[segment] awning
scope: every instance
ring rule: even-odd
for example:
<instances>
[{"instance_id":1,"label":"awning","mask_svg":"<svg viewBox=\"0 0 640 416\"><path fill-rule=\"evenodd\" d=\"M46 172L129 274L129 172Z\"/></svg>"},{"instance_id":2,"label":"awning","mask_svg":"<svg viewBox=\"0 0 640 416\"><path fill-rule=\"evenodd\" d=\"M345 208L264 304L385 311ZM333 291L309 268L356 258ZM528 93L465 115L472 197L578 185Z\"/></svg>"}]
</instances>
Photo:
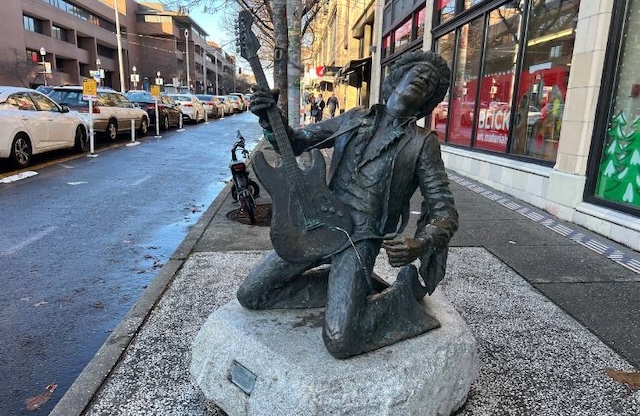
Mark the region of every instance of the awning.
<instances>
[{"instance_id":1,"label":"awning","mask_svg":"<svg viewBox=\"0 0 640 416\"><path fill-rule=\"evenodd\" d=\"M370 66L372 61L371 57L361 59L351 60L344 66L338 72L337 76L343 76L348 75L352 73L369 65Z\"/></svg>"}]
</instances>

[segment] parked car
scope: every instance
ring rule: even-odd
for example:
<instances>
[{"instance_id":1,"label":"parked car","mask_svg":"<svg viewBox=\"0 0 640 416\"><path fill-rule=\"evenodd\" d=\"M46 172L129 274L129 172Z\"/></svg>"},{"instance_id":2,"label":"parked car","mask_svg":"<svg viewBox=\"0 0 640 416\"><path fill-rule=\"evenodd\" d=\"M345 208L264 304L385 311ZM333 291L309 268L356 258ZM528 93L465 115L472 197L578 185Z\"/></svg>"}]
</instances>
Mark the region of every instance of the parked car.
<instances>
[{"instance_id":1,"label":"parked car","mask_svg":"<svg viewBox=\"0 0 640 416\"><path fill-rule=\"evenodd\" d=\"M158 118L161 130L167 130L172 126L179 126L182 113L179 106L171 97L165 96L161 96L158 101ZM125 95L131 101L147 112L150 122L150 124L155 126L156 118L156 114L155 110L156 106L156 99L148 92L144 91L130 92Z\"/></svg>"},{"instance_id":2,"label":"parked car","mask_svg":"<svg viewBox=\"0 0 640 416\"><path fill-rule=\"evenodd\" d=\"M44 94L28 88L5 86L0 86L0 158L9 158L16 166L21 168L26 167L32 162L32 155L63 148L74 148L82 153L89 150L89 142L88 127L82 117L76 112L71 112L67 106L59 105Z\"/></svg>"},{"instance_id":3,"label":"parked car","mask_svg":"<svg viewBox=\"0 0 640 416\"><path fill-rule=\"evenodd\" d=\"M183 114L183 119L198 123L205 120L205 108L201 101L194 95L185 93L181 94L176 93L172 93L167 95L172 98L180 107Z\"/></svg>"},{"instance_id":4,"label":"parked car","mask_svg":"<svg viewBox=\"0 0 640 416\"><path fill-rule=\"evenodd\" d=\"M228 95L226 96L229 101L230 101L233 111L233 113L239 113L243 111L242 108L242 102L241 102L239 97L235 95Z\"/></svg>"},{"instance_id":5,"label":"parked car","mask_svg":"<svg viewBox=\"0 0 640 416\"><path fill-rule=\"evenodd\" d=\"M229 115L233 115L234 114L234 110L233 106L227 96L219 95L217 95L213 97L216 97L222 103L223 107L223 116Z\"/></svg>"},{"instance_id":6,"label":"parked car","mask_svg":"<svg viewBox=\"0 0 640 416\"><path fill-rule=\"evenodd\" d=\"M248 110L248 104L244 98L244 94L240 93L231 93L228 95L237 97L239 101L239 111L242 112Z\"/></svg>"},{"instance_id":7,"label":"parked car","mask_svg":"<svg viewBox=\"0 0 640 416\"><path fill-rule=\"evenodd\" d=\"M247 108L249 108L251 103L252 95L253 94L244 94L244 98L247 105Z\"/></svg>"},{"instance_id":8,"label":"parked car","mask_svg":"<svg viewBox=\"0 0 640 416\"><path fill-rule=\"evenodd\" d=\"M202 102L206 109L208 117L212 117L219 118L223 116L222 112L223 110L223 106L219 99L212 95L199 94L201 95L196 95Z\"/></svg>"},{"instance_id":9,"label":"parked car","mask_svg":"<svg viewBox=\"0 0 640 416\"><path fill-rule=\"evenodd\" d=\"M142 137L148 133L149 123L149 117L146 111L138 107L121 93L109 88L99 87L97 91L97 97L93 105L93 123L95 131L104 135L108 140L115 141L120 133L131 131L131 121L134 120L134 127ZM88 121L89 101L83 99L83 86L57 86L49 93L49 97L60 104L67 106L71 109L80 112Z\"/></svg>"}]
</instances>

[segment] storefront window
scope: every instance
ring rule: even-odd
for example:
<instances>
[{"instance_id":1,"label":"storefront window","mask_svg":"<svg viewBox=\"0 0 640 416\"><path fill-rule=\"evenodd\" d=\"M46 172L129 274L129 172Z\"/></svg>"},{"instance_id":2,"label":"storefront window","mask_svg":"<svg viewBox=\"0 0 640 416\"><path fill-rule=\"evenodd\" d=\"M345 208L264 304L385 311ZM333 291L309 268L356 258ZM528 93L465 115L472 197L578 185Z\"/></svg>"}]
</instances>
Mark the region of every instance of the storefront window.
<instances>
[{"instance_id":1,"label":"storefront window","mask_svg":"<svg viewBox=\"0 0 640 416\"><path fill-rule=\"evenodd\" d=\"M636 208L640 208L640 85L638 81L638 68L640 68L640 55L638 51L640 47L640 20L636 18L640 12L640 1L636 0L630 2L628 16L633 17L628 19L624 47L621 51L620 62L620 72L616 88L613 94L613 110L611 114L598 170L595 195L606 200Z\"/></svg>"},{"instance_id":2,"label":"storefront window","mask_svg":"<svg viewBox=\"0 0 640 416\"><path fill-rule=\"evenodd\" d=\"M476 101L476 90L480 64L480 55L482 48L483 18L481 17L461 27L459 37L457 52L457 65L454 75L454 83L450 91L452 95L451 103L448 109L450 121L448 143L470 146L474 112Z\"/></svg>"},{"instance_id":3,"label":"storefront window","mask_svg":"<svg viewBox=\"0 0 640 416\"><path fill-rule=\"evenodd\" d=\"M449 95L447 95L441 103L439 103L432 113L431 120L431 130L435 131L441 141L444 141L446 137L446 129L448 118ZM450 68L454 68L452 64L453 60L455 43L455 32L450 32L437 40L435 51L442 56L448 64Z\"/></svg>"},{"instance_id":4,"label":"storefront window","mask_svg":"<svg viewBox=\"0 0 640 416\"><path fill-rule=\"evenodd\" d=\"M476 133L474 145L476 147L498 152L506 152L511 114L511 104L513 96L521 25L522 20L518 6L518 2L510 2L490 12L488 23L484 62L484 73L481 79L478 114L476 120ZM467 82L467 88L476 88L475 82Z\"/></svg>"},{"instance_id":5,"label":"storefront window","mask_svg":"<svg viewBox=\"0 0 640 416\"><path fill-rule=\"evenodd\" d=\"M411 35L412 23L411 19L407 19L399 28L395 30L394 35L395 40L393 53L397 53L401 51L407 47L411 42Z\"/></svg>"},{"instance_id":6,"label":"storefront window","mask_svg":"<svg viewBox=\"0 0 640 416\"><path fill-rule=\"evenodd\" d=\"M513 130L511 153L549 161L555 161L558 147L572 55L575 38L575 28L580 4L580 0L566 1L533 0L531 7L530 29L525 43L526 47L518 94L518 103Z\"/></svg>"},{"instance_id":7,"label":"storefront window","mask_svg":"<svg viewBox=\"0 0 640 416\"><path fill-rule=\"evenodd\" d=\"M423 38L424 34L425 18L425 14L426 8L422 8L421 10L417 12L414 16L414 25L416 28L416 39Z\"/></svg>"},{"instance_id":8,"label":"storefront window","mask_svg":"<svg viewBox=\"0 0 640 416\"><path fill-rule=\"evenodd\" d=\"M464 3L464 9L466 10L471 8L477 4L478 4L485 0L465 0Z\"/></svg>"},{"instance_id":9,"label":"storefront window","mask_svg":"<svg viewBox=\"0 0 640 416\"><path fill-rule=\"evenodd\" d=\"M436 0L438 13L438 23L442 24L452 19L455 15L455 10L456 0Z\"/></svg>"},{"instance_id":10,"label":"storefront window","mask_svg":"<svg viewBox=\"0 0 640 416\"><path fill-rule=\"evenodd\" d=\"M382 56L383 58L389 56L390 52L390 35L386 35L388 36L383 37L382 42Z\"/></svg>"}]
</instances>

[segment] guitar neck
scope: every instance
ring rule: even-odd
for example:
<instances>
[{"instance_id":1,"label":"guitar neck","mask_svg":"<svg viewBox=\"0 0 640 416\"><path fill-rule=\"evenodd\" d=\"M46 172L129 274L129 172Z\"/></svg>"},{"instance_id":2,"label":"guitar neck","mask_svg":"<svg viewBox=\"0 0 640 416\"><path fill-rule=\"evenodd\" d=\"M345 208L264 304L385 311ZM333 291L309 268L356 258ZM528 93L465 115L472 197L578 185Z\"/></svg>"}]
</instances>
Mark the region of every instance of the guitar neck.
<instances>
[{"instance_id":1,"label":"guitar neck","mask_svg":"<svg viewBox=\"0 0 640 416\"><path fill-rule=\"evenodd\" d=\"M295 159L295 155L291 147L285 124L278 109L275 106L267 110L268 117L278 148L283 160L283 162L287 168L297 168L297 163ZM256 78L257 84L264 89L269 90L268 82L265 75L259 60L257 56L249 59L248 60Z\"/></svg>"}]
</instances>

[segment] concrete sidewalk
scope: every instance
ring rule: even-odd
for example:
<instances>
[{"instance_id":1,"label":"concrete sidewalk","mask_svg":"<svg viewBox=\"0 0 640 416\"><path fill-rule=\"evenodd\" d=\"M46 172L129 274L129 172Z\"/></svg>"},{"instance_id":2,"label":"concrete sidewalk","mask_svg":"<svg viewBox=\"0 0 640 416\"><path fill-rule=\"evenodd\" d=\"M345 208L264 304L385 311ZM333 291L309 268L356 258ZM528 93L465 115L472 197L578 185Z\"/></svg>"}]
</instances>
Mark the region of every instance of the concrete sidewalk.
<instances>
[{"instance_id":1,"label":"concrete sidewalk","mask_svg":"<svg viewBox=\"0 0 640 416\"><path fill-rule=\"evenodd\" d=\"M481 370L464 408L457 414L468 415L516 414L521 415L640 415L640 391L628 394L625 386L606 375L605 368L627 371L640 370L640 254L474 182L449 171L452 189L460 216L460 229L452 241L446 276L439 288L470 325L478 343ZM209 208L140 299L54 409L51 415L216 415L225 413L206 402L191 380L189 370L191 342L209 314L234 298L236 289L251 268L271 246L268 227L247 226L226 218L228 213L238 208L226 187ZM406 232L412 235L419 210L419 198L414 198L412 208L415 214ZM394 272L381 260L378 273L385 276ZM271 203L265 192L257 201L261 204ZM268 160L276 157L272 149L264 149Z\"/></svg>"}]
</instances>

